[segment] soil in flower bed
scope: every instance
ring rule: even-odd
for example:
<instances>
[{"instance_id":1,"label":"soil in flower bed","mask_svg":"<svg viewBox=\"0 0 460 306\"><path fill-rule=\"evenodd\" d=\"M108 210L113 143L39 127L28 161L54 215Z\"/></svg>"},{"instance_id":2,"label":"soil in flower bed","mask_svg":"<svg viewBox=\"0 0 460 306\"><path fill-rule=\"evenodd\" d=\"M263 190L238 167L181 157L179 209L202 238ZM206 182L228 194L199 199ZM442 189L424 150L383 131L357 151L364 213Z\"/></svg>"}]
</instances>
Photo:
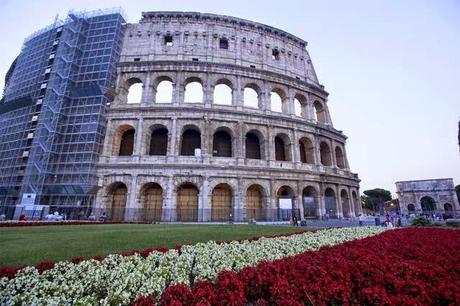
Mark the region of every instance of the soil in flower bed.
<instances>
[{"instance_id":1,"label":"soil in flower bed","mask_svg":"<svg viewBox=\"0 0 460 306\"><path fill-rule=\"evenodd\" d=\"M177 245L190 244L212 240L230 241L254 237L293 233L306 230L305 228L273 226L247 225L168 225L136 224L99 224L97 225L78 225L0 228L0 267L5 266L31 265L44 261L55 261L66 260L78 256L90 257L100 255L130 251L134 249L143 249L155 247L173 248Z\"/></svg>"},{"instance_id":2,"label":"soil in flower bed","mask_svg":"<svg viewBox=\"0 0 460 306\"><path fill-rule=\"evenodd\" d=\"M223 301L236 305L406 305L460 305L460 291L458 287L460 278L460 230L429 228L408 228L389 231L379 235L330 247L326 247L314 252L306 252L299 255L270 262L264 262L254 267L245 268L237 273L226 271L220 273L214 283L199 281L190 288L181 284L168 287L161 298L161 305L177 305L181 302L185 305L218 305ZM149 305L144 297L139 299L139 305Z\"/></svg>"}]
</instances>

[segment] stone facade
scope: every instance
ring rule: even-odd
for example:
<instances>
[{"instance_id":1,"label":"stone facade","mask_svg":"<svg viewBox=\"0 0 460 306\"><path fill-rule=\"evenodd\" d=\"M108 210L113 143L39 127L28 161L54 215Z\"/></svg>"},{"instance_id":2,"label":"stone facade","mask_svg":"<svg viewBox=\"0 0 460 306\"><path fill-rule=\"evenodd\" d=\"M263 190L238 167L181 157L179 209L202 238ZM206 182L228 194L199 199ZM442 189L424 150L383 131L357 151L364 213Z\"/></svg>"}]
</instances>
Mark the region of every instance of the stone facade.
<instances>
[{"instance_id":1,"label":"stone facade","mask_svg":"<svg viewBox=\"0 0 460 306\"><path fill-rule=\"evenodd\" d=\"M155 221L183 221L179 215L179 206L196 205L198 212L193 221L216 221L226 219L217 217L215 210L228 208L229 219L236 221L287 219L292 212L280 213L280 203L290 201L292 208L301 218L322 216L328 213L332 217L353 218L362 210L359 201L359 178L349 170L345 147L346 135L333 127L327 104L327 93L319 83L306 48L306 42L282 30L238 18L208 14L175 12L146 12L138 24L127 24L121 60L117 67L118 76L112 102L107 113L108 120L103 153L98 166L99 186L97 205L103 210L122 206L124 218L130 220L142 218L141 214L159 198L160 203ZM188 84L197 83L203 97L194 103L186 103ZM230 103L222 104L215 92L219 84L225 84L231 92ZM166 103L158 100L161 82L172 84L171 100ZM136 104L129 101L130 89L136 84L142 84L142 96ZM257 104L250 107L246 104L246 90L257 96ZM279 97L280 107L277 111L273 110L275 96ZM145 191L154 183L156 191ZM197 149L194 154L189 154L190 149ZM255 213L247 212L250 205ZM166 131L163 139L159 131Z\"/></svg>"},{"instance_id":2,"label":"stone facade","mask_svg":"<svg viewBox=\"0 0 460 306\"><path fill-rule=\"evenodd\" d=\"M427 214L440 213L445 213L449 215L454 215L460 211L459 203L456 194L454 186L453 179L448 178L446 179L432 179L424 180L404 181L396 182L397 193L399 200L400 209L403 214L416 214L423 213Z\"/></svg>"}]
</instances>

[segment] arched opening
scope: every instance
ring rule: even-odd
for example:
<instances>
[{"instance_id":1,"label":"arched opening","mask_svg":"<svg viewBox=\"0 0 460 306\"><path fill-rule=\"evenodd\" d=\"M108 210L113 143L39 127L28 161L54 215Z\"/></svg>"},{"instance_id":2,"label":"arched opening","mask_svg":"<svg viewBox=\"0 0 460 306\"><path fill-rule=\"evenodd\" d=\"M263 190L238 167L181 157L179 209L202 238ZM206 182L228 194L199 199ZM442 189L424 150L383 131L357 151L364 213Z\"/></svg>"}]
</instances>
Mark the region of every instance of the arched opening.
<instances>
[{"instance_id":1,"label":"arched opening","mask_svg":"<svg viewBox=\"0 0 460 306\"><path fill-rule=\"evenodd\" d=\"M321 164L325 166L332 166L331 153L329 145L325 142L321 142L320 147L320 152Z\"/></svg>"},{"instance_id":2,"label":"arched opening","mask_svg":"<svg viewBox=\"0 0 460 306\"><path fill-rule=\"evenodd\" d=\"M436 205L434 199L428 196L423 196L420 201L422 210L422 212L427 214L431 214L436 211Z\"/></svg>"},{"instance_id":3,"label":"arched opening","mask_svg":"<svg viewBox=\"0 0 460 306\"><path fill-rule=\"evenodd\" d=\"M109 197L110 207L107 213L107 216L109 220L117 222L124 220L127 196L127 188L125 184L121 183L114 183L109 190Z\"/></svg>"},{"instance_id":4,"label":"arched opening","mask_svg":"<svg viewBox=\"0 0 460 306\"><path fill-rule=\"evenodd\" d=\"M280 134L275 137L275 160L280 161L289 161L291 160L290 143L288 136L284 134Z\"/></svg>"},{"instance_id":5,"label":"arched opening","mask_svg":"<svg viewBox=\"0 0 460 306\"><path fill-rule=\"evenodd\" d=\"M143 85L141 80L136 78L131 78L133 79L128 80L128 86L127 102L128 104L137 103L141 103L143 90Z\"/></svg>"},{"instance_id":6,"label":"arched opening","mask_svg":"<svg viewBox=\"0 0 460 306\"><path fill-rule=\"evenodd\" d=\"M302 163L314 164L315 163L314 156L314 147L312 142L308 137L304 137L299 140L299 145L300 159Z\"/></svg>"},{"instance_id":7,"label":"arched opening","mask_svg":"<svg viewBox=\"0 0 460 306\"><path fill-rule=\"evenodd\" d=\"M333 189L331 188L327 188L324 193L325 197L325 201L326 217L332 218L336 218L337 216L337 206L335 193Z\"/></svg>"},{"instance_id":8,"label":"arched opening","mask_svg":"<svg viewBox=\"0 0 460 306\"><path fill-rule=\"evenodd\" d=\"M294 98L294 107L295 115L299 117L307 118L308 111L307 106L307 102L306 98L302 95L300 94L296 94Z\"/></svg>"},{"instance_id":9,"label":"arched opening","mask_svg":"<svg viewBox=\"0 0 460 306\"><path fill-rule=\"evenodd\" d=\"M135 129L134 128L130 128L130 129L125 130L121 135L119 148L118 155L121 156L130 156L133 154L134 146Z\"/></svg>"},{"instance_id":10,"label":"arched opening","mask_svg":"<svg viewBox=\"0 0 460 306\"><path fill-rule=\"evenodd\" d=\"M156 128L154 128L151 134L149 150L149 155L158 155L163 156L167 155L168 137L168 131L166 127L162 126Z\"/></svg>"},{"instance_id":11,"label":"arched opening","mask_svg":"<svg viewBox=\"0 0 460 306\"><path fill-rule=\"evenodd\" d=\"M173 89L173 84L172 80L168 79L167 79L160 81L156 89L155 103L172 103Z\"/></svg>"},{"instance_id":12,"label":"arched opening","mask_svg":"<svg viewBox=\"0 0 460 306\"><path fill-rule=\"evenodd\" d=\"M335 153L337 165L338 168L344 169L345 167L345 160L344 155L342 150L338 145L335 149Z\"/></svg>"},{"instance_id":13,"label":"arched opening","mask_svg":"<svg viewBox=\"0 0 460 306\"><path fill-rule=\"evenodd\" d=\"M295 206L295 194L292 188L284 185L279 188L276 194L277 196L278 206L279 210L278 217L279 220L287 221L291 219L291 216L295 215L299 219L300 215L298 210Z\"/></svg>"},{"instance_id":14,"label":"arched opening","mask_svg":"<svg viewBox=\"0 0 460 306\"><path fill-rule=\"evenodd\" d=\"M161 221L163 201L163 191L160 185L156 183L150 183L145 185L141 194L141 204L143 208L143 221L148 223Z\"/></svg>"},{"instance_id":15,"label":"arched opening","mask_svg":"<svg viewBox=\"0 0 460 306\"><path fill-rule=\"evenodd\" d=\"M359 216L357 215L359 214L361 210L360 209L360 202L359 204L357 193L354 191L352 191L352 197L354 212L355 216Z\"/></svg>"},{"instance_id":16,"label":"arched opening","mask_svg":"<svg viewBox=\"0 0 460 306\"><path fill-rule=\"evenodd\" d=\"M271 110L275 112L283 112L283 102L282 98L278 92L274 91L273 90L270 94Z\"/></svg>"},{"instance_id":17,"label":"arched opening","mask_svg":"<svg viewBox=\"0 0 460 306\"><path fill-rule=\"evenodd\" d=\"M244 93L243 94L244 98L243 105L247 107L255 108L259 108L259 89L256 85L252 84L248 84L244 89Z\"/></svg>"},{"instance_id":18,"label":"arched opening","mask_svg":"<svg viewBox=\"0 0 460 306\"><path fill-rule=\"evenodd\" d=\"M213 138L213 156L224 157L231 157L232 155L232 138L230 134L226 131L224 130L219 130L214 133Z\"/></svg>"},{"instance_id":19,"label":"arched opening","mask_svg":"<svg viewBox=\"0 0 460 306\"><path fill-rule=\"evenodd\" d=\"M190 126L185 128L181 138L181 146L180 155L186 156L190 156L201 155L201 152L198 152L201 147L201 135L198 129L195 127Z\"/></svg>"},{"instance_id":20,"label":"arched opening","mask_svg":"<svg viewBox=\"0 0 460 306\"><path fill-rule=\"evenodd\" d=\"M211 220L217 222L228 221L232 221L232 191L230 186L226 184L219 184L213 189L212 196L212 205Z\"/></svg>"},{"instance_id":21,"label":"arched opening","mask_svg":"<svg viewBox=\"0 0 460 306\"><path fill-rule=\"evenodd\" d=\"M252 131L251 131L246 134L245 140L245 144L246 158L253 159L261 159L262 157L261 142L259 136L256 132Z\"/></svg>"},{"instance_id":22,"label":"arched opening","mask_svg":"<svg viewBox=\"0 0 460 306\"><path fill-rule=\"evenodd\" d=\"M263 212L263 188L259 185L251 185L246 192L245 207L246 217L246 221L258 221L264 219Z\"/></svg>"},{"instance_id":23,"label":"arched opening","mask_svg":"<svg viewBox=\"0 0 460 306\"><path fill-rule=\"evenodd\" d=\"M450 218L453 217L453 208L452 204L448 203L445 203L444 205L444 209L446 217Z\"/></svg>"},{"instance_id":24,"label":"arched opening","mask_svg":"<svg viewBox=\"0 0 460 306\"><path fill-rule=\"evenodd\" d=\"M326 123L327 121L327 117L326 112L324 108L322 103L318 101L315 101L313 105L314 107L315 120L318 122L322 123Z\"/></svg>"},{"instance_id":25,"label":"arched opening","mask_svg":"<svg viewBox=\"0 0 460 306\"><path fill-rule=\"evenodd\" d=\"M350 205L349 198L348 194L346 190L341 190L340 196L341 198L341 202L343 217L346 218L350 217Z\"/></svg>"},{"instance_id":26,"label":"arched opening","mask_svg":"<svg viewBox=\"0 0 460 306\"><path fill-rule=\"evenodd\" d=\"M214 104L225 105L232 105L232 91L231 84L229 81L225 80L219 80L214 88L213 101Z\"/></svg>"},{"instance_id":27,"label":"arched opening","mask_svg":"<svg viewBox=\"0 0 460 306\"><path fill-rule=\"evenodd\" d=\"M408 211L411 212L415 212L415 205L413 204L408 204L407 207Z\"/></svg>"},{"instance_id":28,"label":"arched opening","mask_svg":"<svg viewBox=\"0 0 460 306\"><path fill-rule=\"evenodd\" d=\"M201 81L201 80L193 78L187 81L185 88L184 101L186 103L203 103L203 87Z\"/></svg>"},{"instance_id":29,"label":"arched opening","mask_svg":"<svg viewBox=\"0 0 460 306\"><path fill-rule=\"evenodd\" d=\"M198 206L199 192L198 188L194 185L190 183L185 183L178 188L177 197L177 220L180 221L189 222L198 221Z\"/></svg>"},{"instance_id":30,"label":"arched opening","mask_svg":"<svg viewBox=\"0 0 460 306\"><path fill-rule=\"evenodd\" d=\"M313 218L317 217L318 209L318 200L317 193L314 187L310 186L308 186L303 189L302 194L302 199L304 211L304 217L307 218Z\"/></svg>"}]
</instances>

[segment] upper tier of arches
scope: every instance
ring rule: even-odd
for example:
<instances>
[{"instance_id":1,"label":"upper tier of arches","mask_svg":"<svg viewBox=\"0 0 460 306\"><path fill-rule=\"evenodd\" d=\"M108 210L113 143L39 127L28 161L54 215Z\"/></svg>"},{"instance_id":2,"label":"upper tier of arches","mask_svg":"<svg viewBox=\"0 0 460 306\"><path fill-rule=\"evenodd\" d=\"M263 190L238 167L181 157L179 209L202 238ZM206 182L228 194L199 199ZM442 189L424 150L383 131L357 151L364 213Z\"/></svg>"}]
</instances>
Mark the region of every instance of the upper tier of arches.
<instances>
[{"instance_id":1,"label":"upper tier of arches","mask_svg":"<svg viewBox=\"0 0 460 306\"><path fill-rule=\"evenodd\" d=\"M189 105L208 105L212 107L239 107L246 111L260 111L289 116L313 122L333 126L326 101L322 98L285 85L266 82L260 80L223 75L214 75L209 78L206 74L186 75L179 79L174 73L165 73L164 75L154 74L125 73L118 77L118 94L115 100L115 105L176 105L180 104Z\"/></svg>"}]
</instances>

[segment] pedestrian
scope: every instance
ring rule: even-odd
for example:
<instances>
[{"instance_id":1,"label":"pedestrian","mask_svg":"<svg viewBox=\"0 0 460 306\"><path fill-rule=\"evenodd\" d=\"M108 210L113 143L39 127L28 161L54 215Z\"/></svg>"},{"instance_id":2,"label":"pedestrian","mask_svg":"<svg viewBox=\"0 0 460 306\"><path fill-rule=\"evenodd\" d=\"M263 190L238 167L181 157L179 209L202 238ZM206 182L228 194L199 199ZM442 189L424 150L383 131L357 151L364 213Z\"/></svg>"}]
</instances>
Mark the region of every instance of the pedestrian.
<instances>
[{"instance_id":1,"label":"pedestrian","mask_svg":"<svg viewBox=\"0 0 460 306\"><path fill-rule=\"evenodd\" d=\"M293 214L292 218L293 224L294 226L298 226L298 220L295 214Z\"/></svg>"},{"instance_id":2,"label":"pedestrian","mask_svg":"<svg viewBox=\"0 0 460 306\"><path fill-rule=\"evenodd\" d=\"M364 215L363 214L359 214L359 218L358 216L359 222L359 226L363 226L364 219Z\"/></svg>"}]
</instances>

